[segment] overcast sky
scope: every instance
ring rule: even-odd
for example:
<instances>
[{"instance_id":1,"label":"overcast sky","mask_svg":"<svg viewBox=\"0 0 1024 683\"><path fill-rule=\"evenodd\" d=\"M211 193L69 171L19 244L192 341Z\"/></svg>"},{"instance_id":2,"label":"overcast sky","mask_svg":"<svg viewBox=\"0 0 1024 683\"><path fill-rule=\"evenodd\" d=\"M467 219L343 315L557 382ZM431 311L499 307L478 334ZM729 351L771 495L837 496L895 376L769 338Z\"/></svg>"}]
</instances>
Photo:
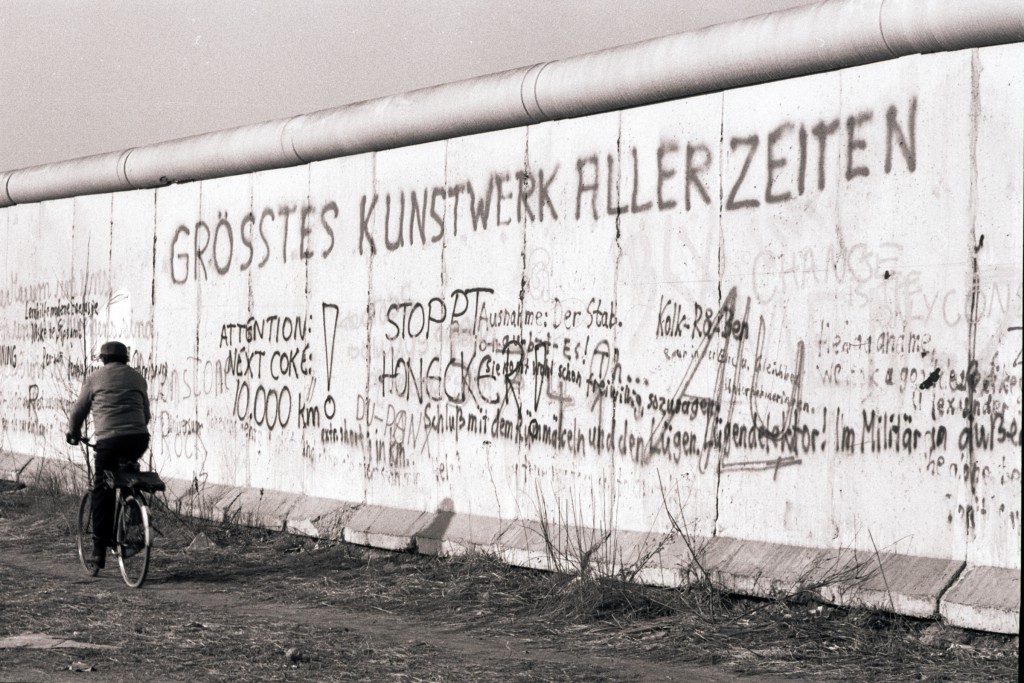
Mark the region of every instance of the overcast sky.
<instances>
[{"instance_id":1,"label":"overcast sky","mask_svg":"<svg viewBox=\"0 0 1024 683\"><path fill-rule=\"evenodd\" d=\"M0 171L132 147L225 128L289 116L666 35L798 5L811 4L808 0L103 0L0 0Z\"/></svg>"}]
</instances>

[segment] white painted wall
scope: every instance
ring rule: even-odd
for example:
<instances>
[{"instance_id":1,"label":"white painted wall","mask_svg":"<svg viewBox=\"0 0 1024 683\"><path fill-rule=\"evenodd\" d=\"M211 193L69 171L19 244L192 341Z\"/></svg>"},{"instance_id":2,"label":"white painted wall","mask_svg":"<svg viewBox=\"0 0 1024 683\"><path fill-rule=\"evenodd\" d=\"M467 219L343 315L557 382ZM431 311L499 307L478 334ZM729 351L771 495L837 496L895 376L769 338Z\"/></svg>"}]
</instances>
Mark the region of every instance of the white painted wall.
<instances>
[{"instance_id":1,"label":"white painted wall","mask_svg":"<svg viewBox=\"0 0 1024 683\"><path fill-rule=\"evenodd\" d=\"M400 507L529 519L544 512L569 522L631 530L668 529L662 498L701 533L825 548L857 547L1020 568L1022 176L1024 165L1024 44L902 59L635 109L162 189L52 201L0 210L0 447L15 452L79 458L63 445L65 412L102 340L124 339L149 378L154 409L153 460L163 475Z\"/></svg>"}]
</instances>

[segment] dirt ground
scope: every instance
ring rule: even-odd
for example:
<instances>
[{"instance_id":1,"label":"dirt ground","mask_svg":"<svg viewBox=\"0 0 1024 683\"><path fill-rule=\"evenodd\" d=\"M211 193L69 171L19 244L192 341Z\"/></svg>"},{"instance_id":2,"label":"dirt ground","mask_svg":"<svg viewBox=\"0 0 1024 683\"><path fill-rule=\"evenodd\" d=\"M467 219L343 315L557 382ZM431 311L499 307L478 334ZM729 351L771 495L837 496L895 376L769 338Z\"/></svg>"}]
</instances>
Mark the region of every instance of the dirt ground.
<instances>
[{"instance_id":1,"label":"dirt ground","mask_svg":"<svg viewBox=\"0 0 1024 683\"><path fill-rule=\"evenodd\" d=\"M0 681L220 681L720 681L847 680L1016 681L1019 639L969 632L893 616L843 610L804 601L755 601L704 591L669 591L512 568L486 555L447 559L382 551L223 524L200 523L158 509L154 520L159 529L150 577L140 590L123 585L113 557L97 578L88 577L77 563L73 530L77 501L71 497L6 486L0 494ZM214 546L189 548L198 535Z\"/></svg>"}]
</instances>

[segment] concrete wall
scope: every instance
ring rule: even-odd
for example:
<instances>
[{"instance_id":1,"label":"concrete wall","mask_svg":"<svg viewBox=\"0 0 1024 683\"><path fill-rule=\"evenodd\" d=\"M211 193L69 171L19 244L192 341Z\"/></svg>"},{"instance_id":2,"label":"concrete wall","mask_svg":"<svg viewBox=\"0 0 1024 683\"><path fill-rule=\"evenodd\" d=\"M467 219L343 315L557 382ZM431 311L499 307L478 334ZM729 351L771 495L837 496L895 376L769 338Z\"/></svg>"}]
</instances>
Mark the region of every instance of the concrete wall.
<instances>
[{"instance_id":1,"label":"concrete wall","mask_svg":"<svg viewBox=\"0 0 1024 683\"><path fill-rule=\"evenodd\" d=\"M80 458L62 443L67 407L103 340L123 339L149 380L154 411L153 464L167 478L413 511L466 520L538 521L647 534L672 532L668 511L697 537L716 540L722 574L750 592L779 565L770 553L797 548L794 575L843 551L892 560L885 586L889 606L925 617L938 609L955 623L1015 631L1019 612L1021 470L1022 170L1024 166L1024 44L914 57L617 112L167 188L59 200L0 209L0 448L11 454ZM969 576L995 581L1016 605L939 604L940 597L981 591ZM929 586L893 605L896 566L909 557ZM754 570L729 569L752 547Z\"/></svg>"}]
</instances>

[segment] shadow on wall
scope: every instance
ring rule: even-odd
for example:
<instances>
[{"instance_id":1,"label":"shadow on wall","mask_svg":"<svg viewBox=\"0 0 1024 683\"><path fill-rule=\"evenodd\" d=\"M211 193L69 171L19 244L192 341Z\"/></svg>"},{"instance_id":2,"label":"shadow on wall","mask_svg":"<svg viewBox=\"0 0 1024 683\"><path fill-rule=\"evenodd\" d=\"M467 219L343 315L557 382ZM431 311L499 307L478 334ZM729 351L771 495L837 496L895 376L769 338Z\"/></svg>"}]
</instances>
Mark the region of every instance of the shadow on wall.
<instances>
[{"instance_id":1,"label":"shadow on wall","mask_svg":"<svg viewBox=\"0 0 1024 683\"><path fill-rule=\"evenodd\" d=\"M447 496L438 505L431 522L416 534L419 551L430 554L440 554L440 552L445 534L456 514L454 510L454 501Z\"/></svg>"}]
</instances>

